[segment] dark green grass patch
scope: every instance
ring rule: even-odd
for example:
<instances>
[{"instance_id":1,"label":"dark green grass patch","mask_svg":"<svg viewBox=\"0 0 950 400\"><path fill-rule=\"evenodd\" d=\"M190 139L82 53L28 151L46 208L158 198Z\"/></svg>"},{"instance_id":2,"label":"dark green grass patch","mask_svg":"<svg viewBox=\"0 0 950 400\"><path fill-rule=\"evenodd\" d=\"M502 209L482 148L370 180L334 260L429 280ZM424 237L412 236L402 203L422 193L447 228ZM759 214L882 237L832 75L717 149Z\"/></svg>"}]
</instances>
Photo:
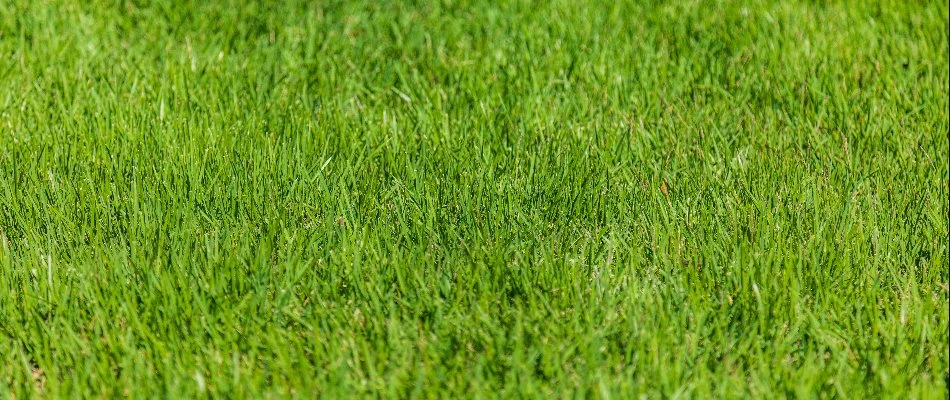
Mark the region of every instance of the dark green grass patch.
<instances>
[{"instance_id":1,"label":"dark green grass patch","mask_svg":"<svg viewBox=\"0 0 950 400\"><path fill-rule=\"evenodd\" d=\"M740 397L947 398L948 365L948 8L946 2L776 2L416 1L11 1L0 1L0 397L344 397L429 398L484 397L697 398Z\"/></svg>"}]
</instances>

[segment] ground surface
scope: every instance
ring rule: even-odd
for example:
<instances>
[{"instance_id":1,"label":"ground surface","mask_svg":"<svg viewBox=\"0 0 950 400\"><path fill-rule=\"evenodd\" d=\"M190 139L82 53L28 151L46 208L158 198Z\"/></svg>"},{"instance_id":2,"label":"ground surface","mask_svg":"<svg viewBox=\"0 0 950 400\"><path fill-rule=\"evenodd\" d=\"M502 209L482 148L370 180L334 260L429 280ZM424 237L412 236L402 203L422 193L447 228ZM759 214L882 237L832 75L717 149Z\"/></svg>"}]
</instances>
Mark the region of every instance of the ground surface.
<instances>
[{"instance_id":1,"label":"ground surface","mask_svg":"<svg viewBox=\"0 0 950 400\"><path fill-rule=\"evenodd\" d=\"M492 394L508 397L843 397L946 398L948 366L948 11L947 2L709 2L445 1L441 2L12 0L0 2L0 397L147 396L354 396L451 398Z\"/></svg>"}]
</instances>

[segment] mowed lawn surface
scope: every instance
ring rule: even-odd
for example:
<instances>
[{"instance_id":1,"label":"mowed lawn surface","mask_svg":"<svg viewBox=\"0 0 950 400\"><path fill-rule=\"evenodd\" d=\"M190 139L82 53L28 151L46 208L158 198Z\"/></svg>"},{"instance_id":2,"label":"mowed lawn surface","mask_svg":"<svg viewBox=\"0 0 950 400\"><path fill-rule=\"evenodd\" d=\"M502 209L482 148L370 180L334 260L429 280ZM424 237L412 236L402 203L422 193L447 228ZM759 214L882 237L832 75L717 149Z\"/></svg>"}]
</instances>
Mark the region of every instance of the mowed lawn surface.
<instances>
[{"instance_id":1,"label":"mowed lawn surface","mask_svg":"<svg viewBox=\"0 0 950 400\"><path fill-rule=\"evenodd\" d=\"M948 4L943 1L687 1L665 4L643 1L146 1L0 0L0 397L214 397L557 398L869 397L946 399L948 373Z\"/></svg>"}]
</instances>

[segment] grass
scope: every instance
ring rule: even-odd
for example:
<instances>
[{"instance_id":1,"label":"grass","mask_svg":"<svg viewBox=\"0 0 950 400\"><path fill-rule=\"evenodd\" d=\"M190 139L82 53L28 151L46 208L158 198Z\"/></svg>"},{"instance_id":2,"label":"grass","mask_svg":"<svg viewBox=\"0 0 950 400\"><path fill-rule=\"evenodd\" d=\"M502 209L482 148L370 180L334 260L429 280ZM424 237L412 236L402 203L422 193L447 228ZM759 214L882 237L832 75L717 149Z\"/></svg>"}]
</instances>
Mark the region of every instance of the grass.
<instances>
[{"instance_id":1,"label":"grass","mask_svg":"<svg viewBox=\"0 0 950 400\"><path fill-rule=\"evenodd\" d=\"M685 1L668 4L646 1L243 1L10 0L0 2L0 398L146 397L621 398L745 397L948 398L948 5L945 1Z\"/></svg>"}]
</instances>

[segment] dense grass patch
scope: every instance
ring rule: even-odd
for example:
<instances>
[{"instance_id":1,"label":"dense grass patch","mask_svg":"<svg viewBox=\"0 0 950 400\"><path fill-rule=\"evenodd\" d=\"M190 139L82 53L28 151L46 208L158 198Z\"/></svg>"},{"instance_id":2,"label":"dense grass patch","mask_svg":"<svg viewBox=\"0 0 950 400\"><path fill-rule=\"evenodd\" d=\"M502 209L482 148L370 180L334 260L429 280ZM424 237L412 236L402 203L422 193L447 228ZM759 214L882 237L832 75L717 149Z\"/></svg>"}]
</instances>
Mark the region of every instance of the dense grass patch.
<instances>
[{"instance_id":1,"label":"dense grass patch","mask_svg":"<svg viewBox=\"0 0 950 400\"><path fill-rule=\"evenodd\" d=\"M839 397L947 398L948 369L948 7L945 1L904 2L690 1L666 4L643 1L146 1L0 0L0 396L224 396L515 397Z\"/></svg>"}]
</instances>

